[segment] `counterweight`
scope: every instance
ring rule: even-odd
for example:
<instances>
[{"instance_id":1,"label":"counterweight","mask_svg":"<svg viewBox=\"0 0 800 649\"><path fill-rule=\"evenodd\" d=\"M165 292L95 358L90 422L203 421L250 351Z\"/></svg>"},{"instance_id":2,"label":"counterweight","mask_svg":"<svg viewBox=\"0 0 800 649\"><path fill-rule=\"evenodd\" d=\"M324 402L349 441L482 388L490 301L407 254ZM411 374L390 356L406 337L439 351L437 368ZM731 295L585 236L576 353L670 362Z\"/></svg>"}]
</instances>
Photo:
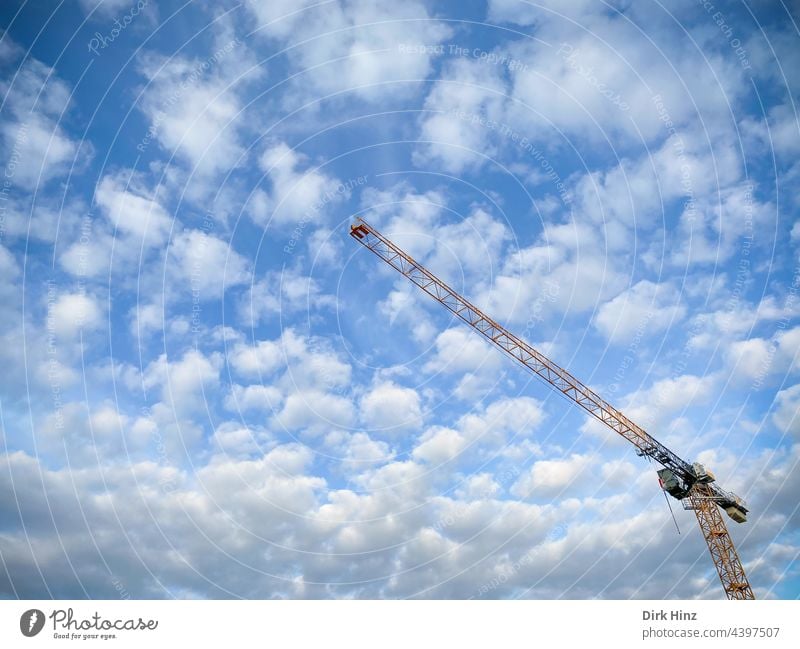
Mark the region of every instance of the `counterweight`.
<instances>
[{"instance_id":1,"label":"counterweight","mask_svg":"<svg viewBox=\"0 0 800 649\"><path fill-rule=\"evenodd\" d=\"M456 292L363 220L359 219L351 228L351 236L473 328L500 349L636 446L639 454L653 459L665 468L658 473L667 492L684 502L684 507L694 510L728 599L755 599L720 511L720 506L737 522L745 521L747 510L741 499L713 483L714 477L699 464L691 464L683 460L572 375L525 342L508 331Z\"/></svg>"}]
</instances>

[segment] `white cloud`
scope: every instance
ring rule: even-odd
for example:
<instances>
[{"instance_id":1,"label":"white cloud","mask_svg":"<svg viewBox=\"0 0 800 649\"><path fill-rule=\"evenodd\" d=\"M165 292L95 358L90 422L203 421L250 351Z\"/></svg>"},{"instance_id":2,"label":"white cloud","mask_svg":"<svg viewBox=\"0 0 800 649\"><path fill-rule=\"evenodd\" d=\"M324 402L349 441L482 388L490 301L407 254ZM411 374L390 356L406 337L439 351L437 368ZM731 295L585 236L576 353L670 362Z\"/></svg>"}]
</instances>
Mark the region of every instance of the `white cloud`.
<instances>
[{"instance_id":1,"label":"white cloud","mask_svg":"<svg viewBox=\"0 0 800 649\"><path fill-rule=\"evenodd\" d=\"M42 188L48 181L62 176L74 162L78 170L83 169L91 154L91 148L88 143L83 145L72 139L60 124L64 112L70 108L71 88L57 76L56 71L33 58L27 57L12 76L0 81L0 96L4 97L3 107L4 117L0 132L0 150L5 168L4 174L7 181L27 189ZM12 57L21 54L21 50L12 43ZM4 40L10 38L5 33Z\"/></svg>"},{"instance_id":2,"label":"white cloud","mask_svg":"<svg viewBox=\"0 0 800 649\"><path fill-rule=\"evenodd\" d=\"M501 263L503 248L512 236L505 224L495 219L484 209L476 207L464 218L454 223L438 224L430 233L434 238L435 246L424 262L439 276L457 290L467 291L462 285L493 274Z\"/></svg>"},{"instance_id":3,"label":"white cloud","mask_svg":"<svg viewBox=\"0 0 800 649\"><path fill-rule=\"evenodd\" d=\"M72 401L64 403L55 411L36 414L36 424L39 449L58 463L68 463L76 472L93 467L111 457L121 460L137 461L147 457L148 448L158 430L158 426L152 419L142 416L135 417L123 411L118 403L111 400L105 400L95 405Z\"/></svg>"},{"instance_id":4,"label":"white cloud","mask_svg":"<svg viewBox=\"0 0 800 649\"><path fill-rule=\"evenodd\" d=\"M271 181L272 190L269 196L261 190L257 191L248 211L256 223L263 225L273 222L277 225L293 224L302 222L305 229L309 222L325 220L328 212L332 207L346 198L350 192L347 185L343 184L336 178L308 165L306 158L283 142L277 142L266 148L259 159L259 167ZM305 170L300 169L301 165L305 166Z\"/></svg>"},{"instance_id":5,"label":"white cloud","mask_svg":"<svg viewBox=\"0 0 800 649\"><path fill-rule=\"evenodd\" d=\"M255 455L262 455L266 447L272 440L271 436L262 429L247 427L236 421L226 421L219 425L215 430L211 440L221 454L235 458L249 458Z\"/></svg>"},{"instance_id":6,"label":"white cloud","mask_svg":"<svg viewBox=\"0 0 800 649\"><path fill-rule=\"evenodd\" d=\"M506 441L507 436L522 438L532 436L544 421L545 415L542 405L539 401L530 397L515 397L513 398L502 398L491 403L480 413L466 413L459 421L459 428L472 440L479 440L485 443L490 441L499 446Z\"/></svg>"},{"instance_id":7,"label":"white cloud","mask_svg":"<svg viewBox=\"0 0 800 649\"><path fill-rule=\"evenodd\" d=\"M53 243L58 235L67 238L80 227L79 223L88 210L82 199L69 199L50 191L30 192L17 192L11 191L14 186L13 177L4 179L2 214L2 230L4 238L36 240ZM90 258L85 266L90 269L95 262Z\"/></svg>"},{"instance_id":8,"label":"white cloud","mask_svg":"<svg viewBox=\"0 0 800 649\"><path fill-rule=\"evenodd\" d=\"M748 379L753 381L754 387L760 387L773 376L796 372L800 366L800 362L797 351L800 347L800 326L787 330L782 329L769 338L755 337L732 343L727 349L727 358L732 374L740 379Z\"/></svg>"},{"instance_id":9,"label":"white cloud","mask_svg":"<svg viewBox=\"0 0 800 649\"><path fill-rule=\"evenodd\" d=\"M220 300L227 289L234 286L249 283L251 275L248 261L228 244L222 240L203 231L191 229L183 232L173 239L170 249L171 256L167 263L175 279L174 290L179 294L203 301L208 300Z\"/></svg>"},{"instance_id":10,"label":"white cloud","mask_svg":"<svg viewBox=\"0 0 800 649\"><path fill-rule=\"evenodd\" d=\"M628 344L637 336L641 339L645 334L649 337L666 330L681 321L686 312L679 293L669 284L656 284L646 280L639 282L600 307L593 322L607 339L618 344Z\"/></svg>"},{"instance_id":11,"label":"white cloud","mask_svg":"<svg viewBox=\"0 0 800 649\"><path fill-rule=\"evenodd\" d=\"M278 2L264 3L251 0L246 4L259 27L256 33L274 39L285 45L301 43L294 47L287 47L286 53L293 68L304 71L294 90L302 98L311 92L325 96L348 90L361 100L377 101L387 97L406 96L417 89L430 72L434 53L418 48L437 45L451 33L443 23L433 20L424 4L416 0L400 3L383 0L338 0L322 4L309 2L297 3Z\"/></svg>"},{"instance_id":12,"label":"white cloud","mask_svg":"<svg viewBox=\"0 0 800 649\"><path fill-rule=\"evenodd\" d=\"M84 293L67 293L58 296L54 302L48 306L48 324L58 336L67 339L74 339L81 332L96 330L103 324L102 310L94 298Z\"/></svg>"},{"instance_id":13,"label":"white cloud","mask_svg":"<svg viewBox=\"0 0 800 649\"><path fill-rule=\"evenodd\" d=\"M778 392L775 398L776 407L772 416L773 421L781 432L800 438L800 384L785 389Z\"/></svg>"},{"instance_id":14,"label":"white cloud","mask_svg":"<svg viewBox=\"0 0 800 649\"><path fill-rule=\"evenodd\" d=\"M674 419L674 413L682 413L688 408L705 403L710 399L719 381L719 375L711 374L700 376L687 374L669 378L656 380L649 388L638 390L626 397L627 406L624 411L632 420L645 428L663 428L669 419Z\"/></svg>"},{"instance_id":15,"label":"white cloud","mask_svg":"<svg viewBox=\"0 0 800 649\"><path fill-rule=\"evenodd\" d=\"M59 257L59 263L64 270L74 277L87 278L97 278L109 275L111 271L112 247L114 242L111 234L99 228L85 235L80 235L75 243L67 247ZM128 239L121 237L116 248L117 257L116 261L120 267L134 255L139 256L140 247ZM154 233L147 233L152 245Z\"/></svg>"},{"instance_id":16,"label":"white cloud","mask_svg":"<svg viewBox=\"0 0 800 649\"><path fill-rule=\"evenodd\" d=\"M626 489L634 480L639 472L636 466L625 460L620 459L618 460L612 460L604 463L600 473L606 484L616 489Z\"/></svg>"},{"instance_id":17,"label":"white cloud","mask_svg":"<svg viewBox=\"0 0 800 649\"><path fill-rule=\"evenodd\" d=\"M478 473L470 476L456 494L461 498L468 499L479 499L491 498L499 494L501 490L501 486L493 477L491 473Z\"/></svg>"},{"instance_id":18,"label":"white cloud","mask_svg":"<svg viewBox=\"0 0 800 649\"><path fill-rule=\"evenodd\" d=\"M307 247L312 264L322 266L328 265L335 266L339 266L344 258L343 251L343 245L336 231L325 228L317 228L308 235Z\"/></svg>"},{"instance_id":19,"label":"white cloud","mask_svg":"<svg viewBox=\"0 0 800 649\"><path fill-rule=\"evenodd\" d=\"M435 338L435 352L424 365L424 370L435 377L439 375L454 375L458 377L458 382L453 394L458 398L469 402L480 398L496 387L502 379L506 361L498 350L476 332L464 325L446 329Z\"/></svg>"},{"instance_id":20,"label":"white cloud","mask_svg":"<svg viewBox=\"0 0 800 649\"><path fill-rule=\"evenodd\" d=\"M496 22L503 22L526 26L530 26L556 17L585 17L588 13L599 12L607 9L606 5L594 3L590 0L570 0L566 3L562 0L541 0L535 3L530 3L519 0L488 0L488 20Z\"/></svg>"},{"instance_id":21,"label":"white cloud","mask_svg":"<svg viewBox=\"0 0 800 649\"><path fill-rule=\"evenodd\" d=\"M6 304L10 304L12 297L17 295L16 280L20 273L20 267L12 253L4 246L0 242L0 296Z\"/></svg>"},{"instance_id":22,"label":"white cloud","mask_svg":"<svg viewBox=\"0 0 800 649\"><path fill-rule=\"evenodd\" d=\"M595 462L594 458L588 455L574 454L564 460L540 460L534 463L530 470L521 477L511 488L511 493L521 498L533 497L533 498L557 495L563 496L567 489L586 481L591 475L591 468Z\"/></svg>"},{"instance_id":23,"label":"white cloud","mask_svg":"<svg viewBox=\"0 0 800 649\"><path fill-rule=\"evenodd\" d=\"M686 374L656 380L648 387L641 387L626 395L615 404L635 423L654 434L662 442L671 447L680 448L685 451L696 449L699 438L692 417L686 414L694 407L706 404L716 397L723 375L718 372L699 376L691 374ZM580 429L582 433L601 438L606 445L620 449L629 448L628 442L614 430L594 417L587 415Z\"/></svg>"},{"instance_id":24,"label":"white cloud","mask_svg":"<svg viewBox=\"0 0 800 649\"><path fill-rule=\"evenodd\" d=\"M133 176L114 175L104 177L98 184L95 195L96 201L114 229L133 238L135 244L153 247L159 247L165 242L173 220L155 196L148 195L141 183Z\"/></svg>"},{"instance_id":25,"label":"white cloud","mask_svg":"<svg viewBox=\"0 0 800 649\"><path fill-rule=\"evenodd\" d=\"M27 528L4 536L4 553L9 569L0 585L27 598L44 591L39 580L25 579L26 572L37 564L48 582L113 597L115 584L93 572L97 554L94 545L86 552L87 532L128 592L156 597L191 592L198 597L221 591L244 597L484 597L720 597L718 582L687 580L685 574L697 568L698 553L707 558L705 549L667 532L672 521L659 508L633 514L625 511L626 499L566 499L544 506L494 499L498 484L486 475L472 477L466 485L476 500L459 500L433 493L429 472L415 462L395 462L366 471L358 480L361 492L333 488L313 471L314 453L301 444L282 444L253 459L251 440L262 436L229 422L219 427L233 445L230 456L218 453L192 476L171 466L149 462L113 463L76 472L54 469L21 452L1 456L0 494L16 494L16 499L0 498L0 514L9 521L22 514ZM764 566L754 566L760 595L779 581L794 552L763 554L786 519L782 513L777 519L762 518L757 540L753 534L739 551L745 556L766 558ZM763 495L794 508L796 485L785 480L797 458L797 453L779 459L759 481ZM540 465L537 481L544 491L579 485L574 470L585 466L585 457L573 456L556 465ZM676 510L682 526L693 524L693 513ZM369 553L369 560L353 561L353 553ZM73 569L81 580L79 586L66 577ZM581 516L585 507L593 511L590 521ZM64 568L63 553L70 557L70 568ZM270 552L264 552L264 538L270 539ZM668 566L660 560L671 552ZM220 551L208 553L209 543Z\"/></svg>"},{"instance_id":26,"label":"white cloud","mask_svg":"<svg viewBox=\"0 0 800 649\"><path fill-rule=\"evenodd\" d=\"M362 432L357 432L350 434L338 431L326 437L326 443L331 444L335 452L341 454L341 466L344 471L350 471L359 472L372 466L384 464L391 461L394 457L394 453L386 442L372 439L369 434Z\"/></svg>"},{"instance_id":27,"label":"white cloud","mask_svg":"<svg viewBox=\"0 0 800 649\"><path fill-rule=\"evenodd\" d=\"M467 446L468 440L456 430L443 427L433 427L427 431L413 452L413 457L434 464L440 464L456 458Z\"/></svg>"},{"instance_id":28,"label":"white cloud","mask_svg":"<svg viewBox=\"0 0 800 649\"><path fill-rule=\"evenodd\" d=\"M253 282L248 291L241 297L239 305L240 316L247 325L251 326L280 319L285 320L305 310L312 311L319 309L334 309L337 304L335 296L323 293L319 283L315 278L304 275L294 269L285 269L281 272L270 272L262 279Z\"/></svg>"},{"instance_id":29,"label":"white cloud","mask_svg":"<svg viewBox=\"0 0 800 649\"><path fill-rule=\"evenodd\" d=\"M281 344L288 361L285 375L281 378L281 385L287 390L319 389L327 391L342 390L350 386L352 370L350 364L341 359L339 355L332 347L328 339L316 337L301 337L294 329L284 329L281 338Z\"/></svg>"},{"instance_id":30,"label":"white cloud","mask_svg":"<svg viewBox=\"0 0 800 649\"><path fill-rule=\"evenodd\" d=\"M762 338L757 337L733 343L728 350L728 357L736 372L745 377L751 378L766 377L771 371L773 366L772 359L774 352L777 348L771 348L770 342Z\"/></svg>"},{"instance_id":31,"label":"white cloud","mask_svg":"<svg viewBox=\"0 0 800 649\"><path fill-rule=\"evenodd\" d=\"M275 425L290 431L303 430L310 434L318 434L336 427L348 428L353 424L355 417L355 410L352 403L349 399L337 395L316 390L305 390L291 393L286 397L283 407L274 418Z\"/></svg>"},{"instance_id":32,"label":"white cloud","mask_svg":"<svg viewBox=\"0 0 800 649\"><path fill-rule=\"evenodd\" d=\"M378 190L370 187L362 193L361 204L366 220L376 227L402 249L416 259L422 259L434 249L437 240L431 234L431 230L440 224L440 218L447 201L442 191L431 190L421 193L407 184L400 184L386 190Z\"/></svg>"},{"instance_id":33,"label":"white cloud","mask_svg":"<svg viewBox=\"0 0 800 649\"><path fill-rule=\"evenodd\" d=\"M284 354L279 341L259 340L254 345L242 344L237 344L227 356L228 362L240 374L247 377L267 377L284 364Z\"/></svg>"},{"instance_id":34,"label":"white cloud","mask_svg":"<svg viewBox=\"0 0 800 649\"><path fill-rule=\"evenodd\" d=\"M128 417L120 412L112 405L106 404L91 414L90 423L92 432L95 436L106 437L122 434L128 421Z\"/></svg>"},{"instance_id":35,"label":"white cloud","mask_svg":"<svg viewBox=\"0 0 800 649\"><path fill-rule=\"evenodd\" d=\"M527 397L516 398L502 398L492 402L485 407L464 415L457 421L455 429L441 426L432 426L423 434L413 452L414 458L437 464L456 459L461 453L465 454L465 461L476 456L483 458L492 457L499 449L506 453L512 449L518 449L517 445L509 443L511 438L517 440L532 437L544 419L544 412L541 405L537 400ZM539 454L539 448L534 446L527 449Z\"/></svg>"},{"instance_id":36,"label":"white cloud","mask_svg":"<svg viewBox=\"0 0 800 649\"><path fill-rule=\"evenodd\" d=\"M131 331L135 334L145 334L155 331L161 331L164 327L164 308L162 304L152 303L146 304L138 305L131 310Z\"/></svg>"},{"instance_id":37,"label":"white cloud","mask_svg":"<svg viewBox=\"0 0 800 649\"><path fill-rule=\"evenodd\" d=\"M79 0L80 5L86 13L95 10L95 17L98 14L104 17L114 16L116 14L122 14L128 9L136 6L136 2L132 3L131 0ZM148 1L145 5L150 3Z\"/></svg>"},{"instance_id":38,"label":"white cloud","mask_svg":"<svg viewBox=\"0 0 800 649\"><path fill-rule=\"evenodd\" d=\"M510 324L527 324L534 315L533 325L557 313L571 314L583 312L596 307L598 303L618 294L628 283L619 266L620 258L606 256L597 242L603 238L603 234L584 222L575 220L564 224L545 225L543 233L533 245L509 253L500 273L494 277L492 285L478 294L476 303L498 321Z\"/></svg>"},{"instance_id":39,"label":"white cloud","mask_svg":"<svg viewBox=\"0 0 800 649\"><path fill-rule=\"evenodd\" d=\"M486 125L486 119L495 124L502 123L507 87L497 73L497 69L478 60L458 59L446 66L425 100L419 138L424 142L414 154L414 161L419 167L430 168L432 162L438 163L446 171L457 174L467 169L481 166L497 152L493 143L494 129Z\"/></svg>"},{"instance_id":40,"label":"white cloud","mask_svg":"<svg viewBox=\"0 0 800 649\"><path fill-rule=\"evenodd\" d=\"M174 423L176 418L182 415L191 416L202 411L209 396L215 394L219 384L219 370L222 360L221 355L217 353L207 356L197 350L188 350L178 359L169 359L165 353L148 365L143 374L143 386L147 389L157 389L162 401L160 412L165 420Z\"/></svg>"},{"instance_id":41,"label":"white cloud","mask_svg":"<svg viewBox=\"0 0 800 649\"><path fill-rule=\"evenodd\" d=\"M768 116L761 119L746 117L740 125L746 139L754 141L761 152L774 152L780 157L790 159L800 153L800 128L796 114L790 104L786 103L771 107Z\"/></svg>"},{"instance_id":42,"label":"white cloud","mask_svg":"<svg viewBox=\"0 0 800 649\"><path fill-rule=\"evenodd\" d=\"M664 23L645 36L628 21L608 12L580 14L580 25L570 20L559 20L554 13L539 11L536 18L547 22L548 44L532 39L519 39L506 48L509 57L525 63L511 70L513 87L508 108L509 122L525 125L528 138L556 143L563 137L582 137L598 143L607 143L610 137L617 147L656 141L666 136L665 118L677 127L702 120L705 129L714 134L721 132L730 133L729 106L748 92L746 78L740 65L723 51L706 50L701 64L690 47L674 47L686 34ZM666 117L659 112L656 95L666 109ZM510 18L509 14L495 7L493 14ZM666 57L658 48L673 45ZM531 22L530 14L522 11L518 15Z\"/></svg>"},{"instance_id":43,"label":"white cloud","mask_svg":"<svg viewBox=\"0 0 800 649\"><path fill-rule=\"evenodd\" d=\"M502 360L500 353L492 347L490 343L475 332L463 325L450 328L437 335L435 342L436 353L425 365L425 371L432 373L464 374L468 372L478 372L484 370L488 374L496 376Z\"/></svg>"},{"instance_id":44,"label":"white cloud","mask_svg":"<svg viewBox=\"0 0 800 649\"><path fill-rule=\"evenodd\" d=\"M231 410L252 410L273 413L272 422L275 427L317 435L338 427L348 428L355 422L356 409L349 395L352 367L342 360L325 338L300 336L294 329L286 328L278 338L273 340L258 340L253 343L238 342L231 346L227 359L237 376L243 379L258 379L259 383L234 385L225 405Z\"/></svg>"},{"instance_id":45,"label":"white cloud","mask_svg":"<svg viewBox=\"0 0 800 649\"><path fill-rule=\"evenodd\" d=\"M390 326L400 326L410 331L414 339L423 343L429 343L436 334L435 326L427 312L423 308L422 304L426 298L417 288L409 283L406 278L395 280L394 289L390 291L386 298L378 303L379 310L387 319Z\"/></svg>"},{"instance_id":46,"label":"white cloud","mask_svg":"<svg viewBox=\"0 0 800 649\"><path fill-rule=\"evenodd\" d=\"M705 196L696 202L694 209L684 209L678 233L683 243L674 247L670 262L680 266L692 264L717 264L729 260L741 246L741 238L750 238L777 218L774 205L759 200L755 193L755 184L737 184ZM749 268L750 259L742 256L739 263Z\"/></svg>"},{"instance_id":47,"label":"white cloud","mask_svg":"<svg viewBox=\"0 0 800 649\"><path fill-rule=\"evenodd\" d=\"M703 196L719 183L727 183L730 179L721 160L713 160L697 151L690 133L679 133L637 158L624 158L610 168L585 173L576 180L571 191L575 198L575 208L586 218L602 227L605 240L611 249L622 252L630 248L634 243L663 222L663 215L675 200L686 196L689 188L694 196ZM717 164L717 172L712 173Z\"/></svg>"},{"instance_id":48,"label":"white cloud","mask_svg":"<svg viewBox=\"0 0 800 649\"><path fill-rule=\"evenodd\" d=\"M242 115L242 105L239 95L243 83L258 75L258 66L250 67L250 54L243 42L230 38L223 42L216 43L217 48L207 60L194 60L181 57L168 58L149 53L141 57L141 71L149 81L138 106L150 121L150 131L142 137L155 138L168 152L174 152L192 166L192 171L205 178L231 169L240 163L244 149L241 143L241 132L247 122ZM214 24L216 29L224 31L225 20ZM138 145L144 147L143 141Z\"/></svg>"},{"instance_id":49,"label":"white cloud","mask_svg":"<svg viewBox=\"0 0 800 649\"><path fill-rule=\"evenodd\" d=\"M689 342L692 347L698 349L712 349L724 344L740 341L752 333L758 325L767 322L774 322L786 319L791 319L800 315L800 304L793 305L787 301L782 304L772 295L766 295L756 304L752 304L739 298L734 285L729 285L741 279L735 276L728 281L719 281L719 287L723 289L722 295L725 299L715 311L697 313L691 326L692 335ZM714 288L708 290L713 294Z\"/></svg>"},{"instance_id":50,"label":"white cloud","mask_svg":"<svg viewBox=\"0 0 800 649\"><path fill-rule=\"evenodd\" d=\"M496 219L481 206L472 206L467 215L451 222L442 219L447 202L446 197L441 191L417 192L406 184L399 184L387 190L368 189L363 192L361 202L366 219L403 250L426 266L459 291L467 281L473 284L493 271L501 262L501 253L512 235L505 223Z\"/></svg>"},{"instance_id":51,"label":"white cloud","mask_svg":"<svg viewBox=\"0 0 800 649\"><path fill-rule=\"evenodd\" d=\"M253 384L248 386L232 385L231 393L226 401L226 406L229 410L236 411L260 411L274 413L284 398L281 391L274 386Z\"/></svg>"},{"instance_id":52,"label":"white cloud","mask_svg":"<svg viewBox=\"0 0 800 649\"><path fill-rule=\"evenodd\" d=\"M419 394L413 389L400 386L392 382L383 382L372 387L362 398L360 404L360 415L365 424L375 433L381 435L395 435L415 430L421 427L423 417Z\"/></svg>"}]
</instances>

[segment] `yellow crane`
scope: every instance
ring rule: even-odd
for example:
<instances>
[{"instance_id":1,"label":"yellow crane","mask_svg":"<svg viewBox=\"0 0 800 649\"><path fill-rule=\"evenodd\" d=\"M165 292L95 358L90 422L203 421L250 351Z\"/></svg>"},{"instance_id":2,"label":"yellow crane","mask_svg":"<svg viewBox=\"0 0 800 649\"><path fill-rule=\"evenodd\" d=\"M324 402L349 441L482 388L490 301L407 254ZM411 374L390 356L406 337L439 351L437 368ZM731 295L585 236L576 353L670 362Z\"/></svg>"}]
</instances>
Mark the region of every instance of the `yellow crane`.
<instances>
[{"instance_id":1,"label":"yellow crane","mask_svg":"<svg viewBox=\"0 0 800 649\"><path fill-rule=\"evenodd\" d=\"M569 398L607 426L636 446L639 455L651 458L664 467L657 472L664 490L694 512L728 599L756 599L721 513L720 507L737 523L745 522L748 509L739 497L723 489L716 484L714 475L699 463L689 463L679 457L576 378L527 343L507 330L457 293L365 221L358 218L349 231L352 237L508 355Z\"/></svg>"}]
</instances>

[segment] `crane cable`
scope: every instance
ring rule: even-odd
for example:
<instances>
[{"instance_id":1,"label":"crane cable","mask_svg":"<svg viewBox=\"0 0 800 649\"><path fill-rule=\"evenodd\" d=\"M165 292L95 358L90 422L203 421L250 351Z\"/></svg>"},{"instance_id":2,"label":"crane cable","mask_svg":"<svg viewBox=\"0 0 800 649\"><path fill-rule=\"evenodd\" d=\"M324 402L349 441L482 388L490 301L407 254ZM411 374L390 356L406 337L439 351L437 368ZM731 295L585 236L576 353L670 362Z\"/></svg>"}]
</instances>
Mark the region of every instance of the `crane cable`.
<instances>
[{"instance_id":1,"label":"crane cable","mask_svg":"<svg viewBox=\"0 0 800 649\"><path fill-rule=\"evenodd\" d=\"M670 502L668 497L662 486L662 493L663 493L674 522L678 533L680 536L681 532L679 526ZM658 482L661 482L660 477Z\"/></svg>"},{"instance_id":2,"label":"crane cable","mask_svg":"<svg viewBox=\"0 0 800 649\"><path fill-rule=\"evenodd\" d=\"M665 489L661 477L656 473L659 484L659 486L663 494L674 523L677 531L680 536L681 533L680 528ZM648 462L652 464L652 458L648 457L647 456Z\"/></svg>"}]
</instances>

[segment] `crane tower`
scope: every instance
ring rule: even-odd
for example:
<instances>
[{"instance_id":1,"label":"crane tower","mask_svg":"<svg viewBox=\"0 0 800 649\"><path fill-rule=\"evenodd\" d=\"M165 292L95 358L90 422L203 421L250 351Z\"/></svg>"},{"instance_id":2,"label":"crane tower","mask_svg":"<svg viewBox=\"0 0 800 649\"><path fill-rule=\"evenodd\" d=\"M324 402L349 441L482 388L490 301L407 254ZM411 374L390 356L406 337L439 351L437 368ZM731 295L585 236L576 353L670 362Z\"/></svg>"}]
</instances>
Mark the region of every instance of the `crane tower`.
<instances>
[{"instance_id":1,"label":"crane tower","mask_svg":"<svg viewBox=\"0 0 800 649\"><path fill-rule=\"evenodd\" d=\"M721 508L737 523L745 522L748 509L740 498L717 485L713 474L700 464L683 460L576 378L524 341L507 330L457 293L365 221L359 218L351 227L349 235L437 301L501 350L637 447L637 454L653 459L663 467L658 472L660 483L666 492L683 503L684 508L693 510L728 599L756 599L720 511Z\"/></svg>"}]
</instances>

